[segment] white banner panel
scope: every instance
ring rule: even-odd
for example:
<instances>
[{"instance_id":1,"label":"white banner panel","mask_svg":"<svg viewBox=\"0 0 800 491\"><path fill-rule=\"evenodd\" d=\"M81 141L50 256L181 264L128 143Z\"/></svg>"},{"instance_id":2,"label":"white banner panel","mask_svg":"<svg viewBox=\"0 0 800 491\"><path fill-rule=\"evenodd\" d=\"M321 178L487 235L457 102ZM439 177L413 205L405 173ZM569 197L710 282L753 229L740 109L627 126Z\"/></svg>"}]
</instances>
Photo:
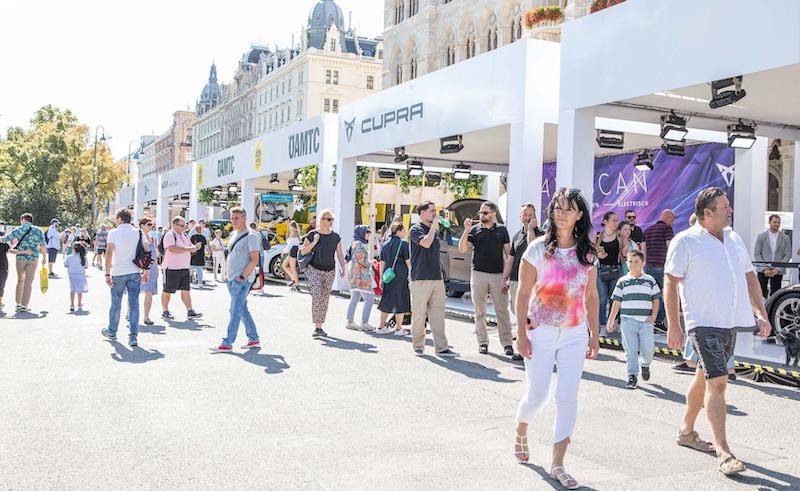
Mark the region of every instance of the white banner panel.
<instances>
[{"instance_id":1,"label":"white banner panel","mask_svg":"<svg viewBox=\"0 0 800 491\"><path fill-rule=\"evenodd\" d=\"M177 196L190 193L192 185L192 163L177 168L165 173L161 177L161 196Z\"/></svg>"},{"instance_id":2,"label":"white banner panel","mask_svg":"<svg viewBox=\"0 0 800 491\"><path fill-rule=\"evenodd\" d=\"M122 188L119 192L118 207L133 207L136 200L136 185L130 185Z\"/></svg>"},{"instance_id":3,"label":"white banner panel","mask_svg":"<svg viewBox=\"0 0 800 491\"><path fill-rule=\"evenodd\" d=\"M156 176L137 183L136 198L137 203L142 203L155 200L158 198L158 185L159 177Z\"/></svg>"}]
</instances>

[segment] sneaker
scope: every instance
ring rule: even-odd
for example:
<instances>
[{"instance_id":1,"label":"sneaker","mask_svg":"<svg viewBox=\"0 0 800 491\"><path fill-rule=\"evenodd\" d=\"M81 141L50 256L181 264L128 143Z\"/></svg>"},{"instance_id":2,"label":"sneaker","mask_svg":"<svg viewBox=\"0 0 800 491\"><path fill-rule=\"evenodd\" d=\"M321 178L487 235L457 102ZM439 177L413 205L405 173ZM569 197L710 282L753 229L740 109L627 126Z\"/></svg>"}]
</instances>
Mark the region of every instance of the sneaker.
<instances>
[{"instance_id":1,"label":"sneaker","mask_svg":"<svg viewBox=\"0 0 800 491\"><path fill-rule=\"evenodd\" d=\"M106 328L105 328L101 330L101 334L105 337L109 339L111 341L116 341L117 339L116 335L110 332L110 330Z\"/></svg>"},{"instance_id":2,"label":"sneaker","mask_svg":"<svg viewBox=\"0 0 800 491\"><path fill-rule=\"evenodd\" d=\"M69 310L70 312L74 312L75 310L75 309L74 305L70 305Z\"/></svg>"},{"instance_id":3,"label":"sneaker","mask_svg":"<svg viewBox=\"0 0 800 491\"><path fill-rule=\"evenodd\" d=\"M483 344L485 345L479 345L479 353L482 354L488 354L488 345Z\"/></svg>"},{"instance_id":4,"label":"sneaker","mask_svg":"<svg viewBox=\"0 0 800 491\"><path fill-rule=\"evenodd\" d=\"M219 344L221 345L214 347L209 348L212 352L221 353L231 353L232 351L232 347L229 347L222 344Z\"/></svg>"},{"instance_id":5,"label":"sneaker","mask_svg":"<svg viewBox=\"0 0 800 491\"><path fill-rule=\"evenodd\" d=\"M153 325L154 323L151 319L147 318L145 319L144 320L144 324L147 325Z\"/></svg>"},{"instance_id":6,"label":"sneaker","mask_svg":"<svg viewBox=\"0 0 800 491\"><path fill-rule=\"evenodd\" d=\"M398 332L393 329L387 327L383 327L378 329L374 331L375 333L383 335L390 334L394 332Z\"/></svg>"},{"instance_id":7,"label":"sneaker","mask_svg":"<svg viewBox=\"0 0 800 491\"><path fill-rule=\"evenodd\" d=\"M401 337L403 337L407 335L406 331L404 329L394 330L394 336Z\"/></svg>"},{"instance_id":8,"label":"sneaker","mask_svg":"<svg viewBox=\"0 0 800 491\"><path fill-rule=\"evenodd\" d=\"M372 332L376 330L376 328L368 323L369 322L363 322L359 327L361 331L368 332Z\"/></svg>"},{"instance_id":9,"label":"sneaker","mask_svg":"<svg viewBox=\"0 0 800 491\"><path fill-rule=\"evenodd\" d=\"M513 346L509 345L504 347L504 351L505 355L509 356L513 356L514 355L514 351Z\"/></svg>"},{"instance_id":10,"label":"sneaker","mask_svg":"<svg viewBox=\"0 0 800 491\"><path fill-rule=\"evenodd\" d=\"M0 310L2 310L5 306L3 303L0 303Z\"/></svg>"},{"instance_id":11,"label":"sneaker","mask_svg":"<svg viewBox=\"0 0 800 491\"><path fill-rule=\"evenodd\" d=\"M138 341L136 336L129 336L129 343L128 343L130 347L134 347L138 346Z\"/></svg>"},{"instance_id":12,"label":"sneaker","mask_svg":"<svg viewBox=\"0 0 800 491\"><path fill-rule=\"evenodd\" d=\"M28 307L24 305L20 305L18 308L19 311L22 312L30 312L31 309Z\"/></svg>"},{"instance_id":13,"label":"sneaker","mask_svg":"<svg viewBox=\"0 0 800 491\"><path fill-rule=\"evenodd\" d=\"M49 274L48 272L48 278L54 278L56 277L55 273L50 272Z\"/></svg>"},{"instance_id":14,"label":"sneaker","mask_svg":"<svg viewBox=\"0 0 800 491\"><path fill-rule=\"evenodd\" d=\"M685 362L672 366L674 370L681 372L694 373L696 370L696 368L688 366L689 365Z\"/></svg>"},{"instance_id":15,"label":"sneaker","mask_svg":"<svg viewBox=\"0 0 800 491\"><path fill-rule=\"evenodd\" d=\"M523 356L517 353L516 353L512 355L511 358L514 361L522 361L524 360Z\"/></svg>"},{"instance_id":16,"label":"sneaker","mask_svg":"<svg viewBox=\"0 0 800 491\"><path fill-rule=\"evenodd\" d=\"M22 305L20 304L16 304L15 309L16 311L20 311L22 307Z\"/></svg>"},{"instance_id":17,"label":"sneaker","mask_svg":"<svg viewBox=\"0 0 800 491\"><path fill-rule=\"evenodd\" d=\"M654 323L654 329L656 332L663 333L667 332L667 330L666 325L662 322L658 322L658 321Z\"/></svg>"},{"instance_id":18,"label":"sneaker","mask_svg":"<svg viewBox=\"0 0 800 491\"><path fill-rule=\"evenodd\" d=\"M641 371L642 379L645 381L649 381L650 377L650 368L645 366L642 366Z\"/></svg>"},{"instance_id":19,"label":"sneaker","mask_svg":"<svg viewBox=\"0 0 800 491\"><path fill-rule=\"evenodd\" d=\"M420 357L424 355L424 351L421 349L415 349L414 351L414 355Z\"/></svg>"},{"instance_id":20,"label":"sneaker","mask_svg":"<svg viewBox=\"0 0 800 491\"><path fill-rule=\"evenodd\" d=\"M360 326L354 322L352 322L348 321L345 327L349 330L360 330Z\"/></svg>"},{"instance_id":21,"label":"sneaker","mask_svg":"<svg viewBox=\"0 0 800 491\"><path fill-rule=\"evenodd\" d=\"M728 375L728 379L729 381L733 381L737 380L737 375L733 373L729 373Z\"/></svg>"},{"instance_id":22,"label":"sneaker","mask_svg":"<svg viewBox=\"0 0 800 491\"><path fill-rule=\"evenodd\" d=\"M325 337L328 335L327 334L323 329L319 328L315 328L314 332L312 335L313 338Z\"/></svg>"},{"instance_id":23,"label":"sneaker","mask_svg":"<svg viewBox=\"0 0 800 491\"><path fill-rule=\"evenodd\" d=\"M637 376L633 375L630 375L627 382L626 387L628 389L635 389L637 386Z\"/></svg>"},{"instance_id":24,"label":"sneaker","mask_svg":"<svg viewBox=\"0 0 800 491\"><path fill-rule=\"evenodd\" d=\"M449 349L446 350L441 352L436 353L436 356L448 358L451 357L455 357L459 356L459 354Z\"/></svg>"},{"instance_id":25,"label":"sneaker","mask_svg":"<svg viewBox=\"0 0 800 491\"><path fill-rule=\"evenodd\" d=\"M260 341L251 341L241 347L243 349L249 349L260 348Z\"/></svg>"},{"instance_id":26,"label":"sneaker","mask_svg":"<svg viewBox=\"0 0 800 491\"><path fill-rule=\"evenodd\" d=\"M166 320L173 320L174 318L174 316L168 311L164 311L161 317Z\"/></svg>"},{"instance_id":27,"label":"sneaker","mask_svg":"<svg viewBox=\"0 0 800 491\"><path fill-rule=\"evenodd\" d=\"M195 319L200 318L203 316L202 313L197 312L194 310L189 310L187 313L188 320L189 319Z\"/></svg>"}]
</instances>

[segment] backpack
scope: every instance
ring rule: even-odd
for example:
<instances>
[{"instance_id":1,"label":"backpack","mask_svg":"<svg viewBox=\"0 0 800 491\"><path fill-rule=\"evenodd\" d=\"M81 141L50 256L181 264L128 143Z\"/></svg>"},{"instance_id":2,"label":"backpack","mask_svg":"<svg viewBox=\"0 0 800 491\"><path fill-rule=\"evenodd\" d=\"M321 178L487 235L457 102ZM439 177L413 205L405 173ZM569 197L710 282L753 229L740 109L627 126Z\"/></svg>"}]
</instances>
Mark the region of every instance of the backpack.
<instances>
[{"instance_id":1,"label":"backpack","mask_svg":"<svg viewBox=\"0 0 800 491\"><path fill-rule=\"evenodd\" d=\"M253 282L250 287L250 291L256 291L262 289L264 285L264 274L262 260L262 256L263 255L259 254L259 261L258 265L255 269L256 276ZM238 235L235 241L226 248L226 252L233 251L234 247L238 244L240 240L248 236L252 232L248 230L246 234ZM264 235L260 234L262 238L262 246L263 248Z\"/></svg>"},{"instance_id":2,"label":"backpack","mask_svg":"<svg viewBox=\"0 0 800 491\"><path fill-rule=\"evenodd\" d=\"M139 232L139 238L136 249L136 254L133 263L138 267L143 270L149 269L153 262L153 260L149 246L146 250L142 242L143 234L141 230Z\"/></svg>"},{"instance_id":3,"label":"backpack","mask_svg":"<svg viewBox=\"0 0 800 491\"><path fill-rule=\"evenodd\" d=\"M161 238L157 246L157 249L160 256L164 256L165 255L165 251L163 243L165 237L168 234L164 233ZM177 234L172 229L172 234L174 235L176 244L177 244Z\"/></svg>"}]
</instances>

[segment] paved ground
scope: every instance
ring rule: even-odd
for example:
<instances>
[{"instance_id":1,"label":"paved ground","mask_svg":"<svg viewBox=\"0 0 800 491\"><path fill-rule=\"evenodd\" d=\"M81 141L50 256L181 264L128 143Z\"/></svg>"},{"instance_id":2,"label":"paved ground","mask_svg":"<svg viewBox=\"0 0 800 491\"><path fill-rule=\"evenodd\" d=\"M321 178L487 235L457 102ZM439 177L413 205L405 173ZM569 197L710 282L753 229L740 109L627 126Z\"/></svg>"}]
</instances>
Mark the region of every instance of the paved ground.
<instances>
[{"instance_id":1,"label":"paved ground","mask_svg":"<svg viewBox=\"0 0 800 491\"><path fill-rule=\"evenodd\" d=\"M311 339L310 297L276 285L266 287L267 296L250 297L264 348L246 353L237 347L245 342L242 329L235 354L210 354L208 347L219 342L226 324L228 297L223 285L194 292L195 307L206 315L201 322L185 322L185 309L174 299L172 309L179 321L143 328L138 349L104 340L98 331L105 326L109 294L100 272L92 269L85 313L68 314L67 276L52 281L49 293L34 293L32 314L13 315L13 272L7 290L5 316L0 317L1 368L0 375L0 489L264 489L339 490L362 489L558 489L546 476L554 412L552 403L531 428L532 466L517 465L512 454L515 406L525 390L523 366L501 355L497 341L490 346L491 355L479 355L470 323L447 319L448 338L461 358L413 357L409 338L385 337L343 329L346 299L332 298L326 340ZM672 372L669 361L654 362L652 380L634 392L624 389L624 354L604 348L599 360L588 362L581 389L578 423L566 468L588 489L613 490L800 489L798 390L743 381L733 382L728 391L729 436L734 452L751 467L743 477L727 479L716 470L714 457L674 445L674 438L689 377ZM701 418L698 428L702 436L711 437L707 422Z\"/></svg>"}]
</instances>

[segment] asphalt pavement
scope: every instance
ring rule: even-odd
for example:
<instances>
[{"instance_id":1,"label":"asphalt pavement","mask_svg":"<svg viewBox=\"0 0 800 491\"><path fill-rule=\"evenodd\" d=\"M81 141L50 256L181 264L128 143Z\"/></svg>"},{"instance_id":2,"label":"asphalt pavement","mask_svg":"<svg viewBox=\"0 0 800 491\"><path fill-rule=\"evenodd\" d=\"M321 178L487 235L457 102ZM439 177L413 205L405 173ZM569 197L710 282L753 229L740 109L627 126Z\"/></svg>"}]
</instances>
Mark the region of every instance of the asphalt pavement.
<instances>
[{"instance_id":1,"label":"asphalt pavement","mask_svg":"<svg viewBox=\"0 0 800 491\"><path fill-rule=\"evenodd\" d=\"M345 330L346 298L332 297L326 325L329 338L311 339L310 296L273 283L249 298L263 347L249 352L239 347L247 342L241 327L234 354L212 354L208 348L220 342L227 325L229 296L223 283L191 291L195 309L205 314L199 321L186 321L186 310L175 297L170 308L177 320L163 322L158 300L153 309L154 326L140 326L139 348L128 348L124 323L117 343L99 335L107 323L110 295L101 271L91 268L84 312L69 313L69 281L62 267L47 293L34 292L30 313L14 314L13 303L16 278L12 267L0 320L0 490L170 489L359 490L472 490L561 489L547 476L554 414L553 401L530 427L531 466L518 465L513 457L514 415L526 388L523 365L504 356L495 336L488 355L479 355L471 322L447 318L447 336L459 359L435 358L430 341L424 357L413 356L410 339ZM738 379L728 386L728 436L734 454L748 464L749 470L738 478L726 478L717 470L715 457L675 445L675 437L690 376L672 371L670 360L655 359L651 380L627 391L624 353L604 348L597 360L587 362L580 392L578 421L566 462L567 470L588 490L800 490L800 467L797 455L800 432L799 390ZM712 438L703 412L696 427L702 437ZM373 308L372 324L378 324L378 310Z\"/></svg>"}]
</instances>

